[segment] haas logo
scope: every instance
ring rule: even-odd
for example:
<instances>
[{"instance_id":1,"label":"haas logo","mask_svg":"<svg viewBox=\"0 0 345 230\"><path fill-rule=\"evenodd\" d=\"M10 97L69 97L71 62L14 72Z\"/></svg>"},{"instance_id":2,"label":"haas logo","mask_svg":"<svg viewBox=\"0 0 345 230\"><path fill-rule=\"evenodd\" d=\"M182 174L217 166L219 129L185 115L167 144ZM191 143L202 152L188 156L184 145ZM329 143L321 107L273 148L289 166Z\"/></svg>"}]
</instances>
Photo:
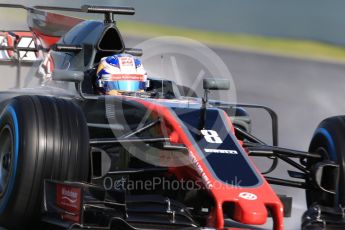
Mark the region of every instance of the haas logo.
<instances>
[{"instance_id":1,"label":"haas logo","mask_svg":"<svg viewBox=\"0 0 345 230\"><path fill-rule=\"evenodd\" d=\"M121 66L133 66L133 58L131 57L122 57L120 58L121 64Z\"/></svg>"},{"instance_id":2,"label":"haas logo","mask_svg":"<svg viewBox=\"0 0 345 230\"><path fill-rule=\"evenodd\" d=\"M256 195L252 193L247 192L243 192L239 194L239 197L247 200L255 200L257 199L257 195Z\"/></svg>"}]
</instances>

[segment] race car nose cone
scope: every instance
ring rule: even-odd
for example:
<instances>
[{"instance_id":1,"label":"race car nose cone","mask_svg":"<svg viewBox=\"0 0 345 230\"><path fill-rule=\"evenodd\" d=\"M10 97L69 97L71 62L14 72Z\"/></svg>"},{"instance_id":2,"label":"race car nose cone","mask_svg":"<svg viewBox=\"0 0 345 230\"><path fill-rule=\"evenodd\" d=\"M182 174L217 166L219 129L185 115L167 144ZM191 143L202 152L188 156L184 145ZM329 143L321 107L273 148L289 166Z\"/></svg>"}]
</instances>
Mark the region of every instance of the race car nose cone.
<instances>
[{"instance_id":1,"label":"race car nose cone","mask_svg":"<svg viewBox=\"0 0 345 230\"><path fill-rule=\"evenodd\" d=\"M246 194L240 194L240 198L238 202L237 202L235 206L234 217L233 217L235 220L245 224L256 225L260 225L265 224L267 219L268 213L266 208L264 204L256 199L255 198L254 194L248 194L250 193Z\"/></svg>"}]
</instances>

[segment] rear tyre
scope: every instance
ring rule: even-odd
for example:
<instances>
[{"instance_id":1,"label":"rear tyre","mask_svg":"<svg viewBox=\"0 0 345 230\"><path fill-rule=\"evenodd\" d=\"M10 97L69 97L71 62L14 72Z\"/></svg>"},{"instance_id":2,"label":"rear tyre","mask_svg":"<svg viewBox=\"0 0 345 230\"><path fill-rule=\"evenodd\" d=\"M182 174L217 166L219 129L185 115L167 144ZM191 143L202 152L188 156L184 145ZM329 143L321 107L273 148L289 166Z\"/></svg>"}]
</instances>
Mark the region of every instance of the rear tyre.
<instances>
[{"instance_id":1,"label":"rear tyre","mask_svg":"<svg viewBox=\"0 0 345 230\"><path fill-rule=\"evenodd\" d=\"M332 195L318 190L319 189L311 189L306 191L307 205L309 207L315 202L327 206L341 205L344 206L345 204L345 116L338 116L334 117L331 117L324 120L320 123L315 132L310 144L309 151L310 152L319 154L323 156L323 160L329 160L338 163L340 167L340 173L339 182L336 195ZM318 162L308 162L308 165L312 165Z\"/></svg>"},{"instance_id":2,"label":"rear tyre","mask_svg":"<svg viewBox=\"0 0 345 230\"><path fill-rule=\"evenodd\" d=\"M64 180L87 181L89 169L89 141L87 125L83 114L80 108L71 102L66 100L40 96L20 96L10 100L0 115L0 225L9 229L24 229L27 224L34 224L38 222L40 216L43 197L43 185L44 179Z\"/></svg>"}]
</instances>

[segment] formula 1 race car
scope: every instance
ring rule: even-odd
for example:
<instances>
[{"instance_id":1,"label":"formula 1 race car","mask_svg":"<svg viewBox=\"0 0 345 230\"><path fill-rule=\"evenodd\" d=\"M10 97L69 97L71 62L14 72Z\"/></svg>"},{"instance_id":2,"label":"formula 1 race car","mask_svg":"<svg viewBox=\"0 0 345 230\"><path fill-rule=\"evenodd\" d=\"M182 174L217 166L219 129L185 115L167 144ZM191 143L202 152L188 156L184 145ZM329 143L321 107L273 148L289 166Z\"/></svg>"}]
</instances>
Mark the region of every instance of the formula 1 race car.
<instances>
[{"instance_id":1,"label":"formula 1 race car","mask_svg":"<svg viewBox=\"0 0 345 230\"><path fill-rule=\"evenodd\" d=\"M273 229L284 229L284 216L290 216L292 198L274 193L271 184L301 188L306 190L308 208L302 219L302 229L320 229L344 226L345 184L345 117L332 117L321 122L310 144L309 152L297 151L278 147L278 121L276 113L268 107L256 105L237 104L207 99L209 90L225 90L229 88L229 81L222 79L203 79L205 98L189 97L191 89L169 80L149 78L150 85L145 92L108 96L95 94L93 82L97 65L103 57L120 53L128 53L141 56L142 50L126 48L114 20L115 14L134 15L134 9L129 7L84 6L80 9L59 7L10 5L2 4L0 6L25 9L28 13L29 32L12 31L0 33L2 55L1 61L18 63L18 68L25 62L42 60L39 70L42 85L36 89L16 89L0 92L0 225L8 229L40 228L77 229L108 229L229 228L262 229L268 218L273 218ZM268 145L250 133L250 118L245 108L265 109L272 118L273 145ZM63 11L86 13L105 14L105 21L83 20L50 12ZM288 171L289 180L271 177L267 175L275 169L279 159L291 165L297 171ZM252 160L252 156L263 158L274 162L268 171L260 172ZM50 87L49 83L66 86L68 90L65 94Z\"/></svg>"}]
</instances>

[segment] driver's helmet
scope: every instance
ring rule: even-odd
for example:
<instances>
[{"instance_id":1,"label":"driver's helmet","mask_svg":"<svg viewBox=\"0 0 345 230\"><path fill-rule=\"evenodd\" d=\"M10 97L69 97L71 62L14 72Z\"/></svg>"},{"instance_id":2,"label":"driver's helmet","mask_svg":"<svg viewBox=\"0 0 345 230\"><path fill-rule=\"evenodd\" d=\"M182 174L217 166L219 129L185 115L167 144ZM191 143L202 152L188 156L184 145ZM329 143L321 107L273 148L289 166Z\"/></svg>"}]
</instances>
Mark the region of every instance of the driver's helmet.
<instances>
[{"instance_id":1,"label":"driver's helmet","mask_svg":"<svg viewBox=\"0 0 345 230\"><path fill-rule=\"evenodd\" d=\"M141 92L146 89L147 75L146 71L143 67L140 59L129 54L118 54L103 58L99 64L97 71L97 75L96 84L98 91L102 94L115 95L120 94L126 92Z\"/></svg>"}]
</instances>

